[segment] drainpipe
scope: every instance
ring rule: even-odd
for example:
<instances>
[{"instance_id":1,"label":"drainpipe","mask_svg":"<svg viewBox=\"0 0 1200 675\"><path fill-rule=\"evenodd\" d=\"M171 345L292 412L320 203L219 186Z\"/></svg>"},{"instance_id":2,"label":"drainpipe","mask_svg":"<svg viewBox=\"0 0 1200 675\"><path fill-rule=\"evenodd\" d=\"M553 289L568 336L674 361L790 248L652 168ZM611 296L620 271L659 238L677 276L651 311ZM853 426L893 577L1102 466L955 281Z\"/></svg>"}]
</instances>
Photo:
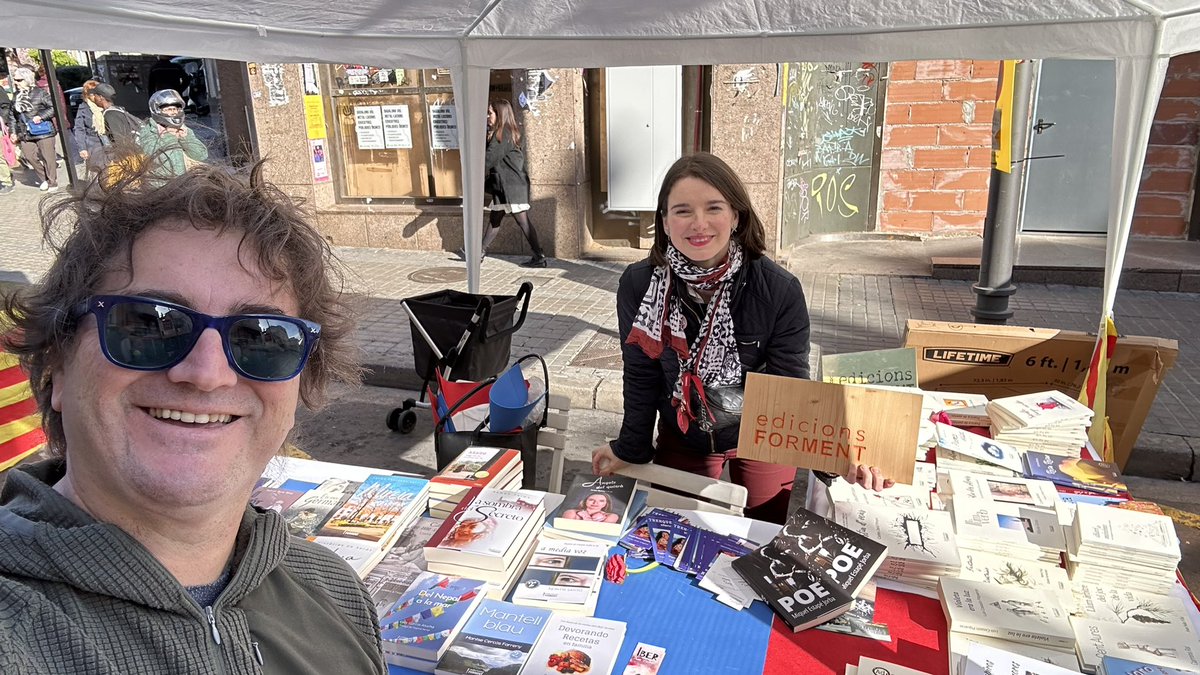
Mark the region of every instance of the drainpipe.
<instances>
[{"instance_id":1,"label":"drainpipe","mask_svg":"<svg viewBox=\"0 0 1200 675\"><path fill-rule=\"evenodd\" d=\"M41 61L45 70L64 159L64 163L71 186L75 186L78 182L74 161L77 156L71 153L68 139L67 110L64 110L65 98L57 78L56 70L53 63L51 50L44 49L39 50ZM56 167L51 166L50 170L58 171Z\"/></svg>"},{"instance_id":2,"label":"drainpipe","mask_svg":"<svg viewBox=\"0 0 1200 675\"><path fill-rule=\"evenodd\" d=\"M1012 279L1021 204L1023 176L1036 62L1030 60L1017 61L1014 75L1011 132L1011 152L1014 157L1010 174L992 166L989 184L989 195L984 227L980 265L979 282L971 287L977 296L975 307L970 310L977 323L1004 325L1013 314L1009 307L1009 297L1017 291Z\"/></svg>"}]
</instances>

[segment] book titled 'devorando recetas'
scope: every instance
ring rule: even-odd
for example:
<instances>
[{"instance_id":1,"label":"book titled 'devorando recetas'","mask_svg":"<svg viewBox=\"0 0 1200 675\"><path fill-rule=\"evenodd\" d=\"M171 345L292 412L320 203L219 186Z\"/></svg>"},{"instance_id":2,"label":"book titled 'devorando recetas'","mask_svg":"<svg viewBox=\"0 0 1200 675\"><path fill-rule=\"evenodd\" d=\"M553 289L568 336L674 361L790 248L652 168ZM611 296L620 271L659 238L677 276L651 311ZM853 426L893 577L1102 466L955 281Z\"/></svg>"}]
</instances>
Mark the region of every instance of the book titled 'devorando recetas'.
<instances>
[{"instance_id":1,"label":"book titled 'devorando recetas'","mask_svg":"<svg viewBox=\"0 0 1200 675\"><path fill-rule=\"evenodd\" d=\"M579 473L574 479L562 503L554 513L553 526L560 529L616 536L624 530L637 481L623 476L602 477Z\"/></svg>"},{"instance_id":2,"label":"book titled 'devorando recetas'","mask_svg":"<svg viewBox=\"0 0 1200 675\"><path fill-rule=\"evenodd\" d=\"M621 648L626 627L624 622L598 618L561 616L556 614L551 618L521 671L521 675L561 675L573 673L592 675L608 675L612 671Z\"/></svg>"}]
</instances>

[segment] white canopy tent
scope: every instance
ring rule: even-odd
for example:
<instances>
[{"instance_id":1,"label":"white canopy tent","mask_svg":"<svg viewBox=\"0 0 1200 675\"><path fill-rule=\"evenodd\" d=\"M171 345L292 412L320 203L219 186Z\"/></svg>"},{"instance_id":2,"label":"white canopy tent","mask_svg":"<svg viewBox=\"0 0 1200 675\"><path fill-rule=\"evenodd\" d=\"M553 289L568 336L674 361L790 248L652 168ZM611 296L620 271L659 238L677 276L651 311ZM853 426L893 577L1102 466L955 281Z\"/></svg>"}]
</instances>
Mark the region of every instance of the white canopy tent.
<instances>
[{"instance_id":1,"label":"white canopy tent","mask_svg":"<svg viewBox=\"0 0 1200 675\"><path fill-rule=\"evenodd\" d=\"M490 69L681 64L770 63L796 61L1043 58L1115 59L1117 80L1106 276L1100 322L1112 312L1151 125L1170 56L1200 50L1200 0L1061 0L1051 3L1005 0L950 2L943 0L849 0L829 5L793 0L577 0L364 0L332 6L320 1L207 0L195 4L140 0L36 0L0 0L0 43L50 48L195 54L208 57L259 62L346 62L413 67L449 67L453 75L461 150L469 289L478 290L482 215L484 124Z\"/></svg>"}]
</instances>

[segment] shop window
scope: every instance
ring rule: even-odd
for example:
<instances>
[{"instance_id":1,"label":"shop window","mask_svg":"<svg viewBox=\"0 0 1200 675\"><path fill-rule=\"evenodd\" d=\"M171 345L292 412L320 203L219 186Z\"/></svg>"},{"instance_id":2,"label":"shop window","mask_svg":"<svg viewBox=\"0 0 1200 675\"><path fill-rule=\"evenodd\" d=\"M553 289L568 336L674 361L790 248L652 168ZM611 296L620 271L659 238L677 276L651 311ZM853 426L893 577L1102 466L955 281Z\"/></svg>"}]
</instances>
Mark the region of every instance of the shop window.
<instances>
[{"instance_id":1,"label":"shop window","mask_svg":"<svg viewBox=\"0 0 1200 675\"><path fill-rule=\"evenodd\" d=\"M462 182L456 118L450 72L446 69L381 68L347 64L328 66L335 148L340 159L339 183L341 196L348 198L414 198L419 199L462 198Z\"/></svg>"}]
</instances>

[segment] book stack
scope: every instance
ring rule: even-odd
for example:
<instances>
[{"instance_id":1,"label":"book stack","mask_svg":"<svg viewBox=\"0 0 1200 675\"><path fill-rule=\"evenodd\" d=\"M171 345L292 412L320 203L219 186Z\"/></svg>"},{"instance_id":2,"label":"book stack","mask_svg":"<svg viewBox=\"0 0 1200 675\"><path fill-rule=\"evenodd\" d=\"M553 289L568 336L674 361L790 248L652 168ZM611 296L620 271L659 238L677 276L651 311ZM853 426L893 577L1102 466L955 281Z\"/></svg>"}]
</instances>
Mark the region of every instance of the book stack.
<instances>
[{"instance_id":1,"label":"book stack","mask_svg":"<svg viewBox=\"0 0 1200 675\"><path fill-rule=\"evenodd\" d=\"M900 509L875 504L839 503L834 505L834 519L836 523L870 539L887 545L887 558L876 573L878 577L895 581L931 592L936 591L938 578L958 575L961 563L958 546L950 513L925 509Z\"/></svg>"},{"instance_id":2,"label":"book stack","mask_svg":"<svg viewBox=\"0 0 1200 675\"><path fill-rule=\"evenodd\" d=\"M1075 647L1075 635L1069 613L1057 596L1034 590L947 577L940 580L938 589L949 630L969 635L981 635L1070 653Z\"/></svg>"},{"instance_id":3,"label":"book stack","mask_svg":"<svg viewBox=\"0 0 1200 675\"><path fill-rule=\"evenodd\" d=\"M489 598L483 600L470 615L462 629L453 637L436 664L435 675L512 675L519 672L529 660L531 653L552 615L550 610L520 606Z\"/></svg>"},{"instance_id":4,"label":"book stack","mask_svg":"<svg viewBox=\"0 0 1200 675\"><path fill-rule=\"evenodd\" d=\"M1174 627L1189 631L1192 627L1188 607L1176 596L1150 594L1117 586L1106 586L1085 582L1075 582L1074 587L1075 608L1072 615L1084 618L1113 623L1131 623L1140 625Z\"/></svg>"},{"instance_id":5,"label":"book stack","mask_svg":"<svg viewBox=\"0 0 1200 675\"><path fill-rule=\"evenodd\" d=\"M363 581L375 604L376 614L381 616L388 611L396 602L412 585L417 577L426 572L426 565L423 555L423 546L442 525L443 520L419 516L401 535L380 561Z\"/></svg>"},{"instance_id":6,"label":"book stack","mask_svg":"<svg viewBox=\"0 0 1200 675\"><path fill-rule=\"evenodd\" d=\"M991 418L987 411L987 403L985 399L985 402L964 407L950 408L942 411L951 425L961 428L976 428L989 429L991 425Z\"/></svg>"},{"instance_id":7,"label":"book stack","mask_svg":"<svg viewBox=\"0 0 1200 675\"><path fill-rule=\"evenodd\" d=\"M490 487L506 490L519 489L522 480L523 464L518 450L479 446L467 448L441 471L430 479L429 498L429 510L432 517L446 518L471 487L483 488Z\"/></svg>"},{"instance_id":8,"label":"book stack","mask_svg":"<svg viewBox=\"0 0 1200 675\"><path fill-rule=\"evenodd\" d=\"M1168 595L1175 584L1177 566L1181 557L1180 544L1171 519L1163 515L1080 503L1076 508L1067 569L1073 581L1117 586L1159 595Z\"/></svg>"},{"instance_id":9,"label":"book stack","mask_svg":"<svg viewBox=\"0 0 1200 675\"><path fill-rule=\"evenodd\" d=\"M1018 504L1051 509L1056 508L1060 501L1055 484L1050 481L1024 478L995 476L955 470L949 470L939 476L938 494L945 501L950 501L956 498L971 499Z\"/></svg>"},{"instance_id":10,"label":"book stack","mask_svg":"<svg viewBox=\"0 0 1200 675\"><path fill-rule=\"evenodd\" d=\"M1034 451L1079 458L1081 449L1087 441L1087 431L1093 416L1092 410L1062 392L1052 390L1043 392L991 400L987 405L988 413L992 420L992 437L997 441L1007 443L1021 451Z\"/></svg>"},{"instance_id":11,"label":"book stack","mask_svg":"<svg viewBox=\"0 0 1200 675\"><path fill-rule=\"evenodd\" d=\"M804 509L798 509L772 541L732 561L732 567L759 596L796 632L828 621L850 610L856 597L885 559L887 546Z\"/></svg>"},{"instance_id":12,"label":"book stack","mask_svg":"<svg viewBox=\"0 0 1200 675\"><path fill-rule=\"evenodd\" d=\"M950 503L958 544L962 548L1028 561L1040 561L1056 565L1060 563L1062 554L1066 549L1066 539L1056 511L1021 504L955 496Z\"/></svg>"},{"instance_id":13,"label":"book stack","mask_svg":"<svg viewBox=\"0 0 1200 675\"><path fill-rule=\"evenodd\" d=\"M1038 561L1029 561L966 549L960 549L962 561L959 578L974 581L1037 590L1058 596L1063 606L1070 609L1077 604L1071 582L1065 570L1059 566Z\"/></svg>"},{"instance_id":14,"label":"book stack","mask_svg":"<svg viewBox=\"0 0 1200 675\"><path fill-rule=\"evenodd\" d=\"M1072 619L1077 643L1076 647L1082 671L1086 673L1098 673L1105 657L1109 657L1143 663L1148 665L1194 672L1200 670L1200 642L1190 625L1185 629L1174 625L1162 626L1127 623L1115 623L1077 617ZM1132 672L1145 673L1155 673L1153 669Z\"/></svg>"},{"instance_id":15,"label":"book stack","mask_svg":"<svg viewBox=\"0 0 1200 675\"><path fill-rule=\"evenodd\" d=\"M547 539L539 537L533 554L512 593L511 602L518 605L550 609L560 613L588 616L593 616L603 580L603 573L609 547L607 543Z\"/></svg>"},{"instance_id":16,"label":"book stack","mask_svg":"<svg viewBox=\"0 0 1200 675\"><path fill-rule=\"evenodd\" d=\"M548 622L529 657L520 671L521 675L557 675L568 674L611 675L624 639L626 628L625 622L596 618L564 616L556 613Z\"/></svg>"},{"instance_id":17,"label":"book stack","mask_svg":"<svg viewBox=\"0 0 1200 675\"><path fill-rule=\"evenodd\" d=\"M433 672L438 661L452 640L483 597L485 582L431 573L424 573L417 577L407 591L399 597L391 607L380 615L381 638L385 660L389 663L426 672Z\"/></svg>"},{"instance_id":18,"label":"book stack","mask_svg":"<svg viewBox=\"0 0 1200 675\"><path fill-rule=\"evenodd\" d=\"M483 580L489 583L488 597L503 598L511 590L535 545L534 533L544 518L543 493L534 491L504 491L491 488L471 488L444 523L425 545L423 552L429 571Z\"/></svg>"},{"instance_id":19,"label":"book stack","mask_svg":"<svg viewBox=\"0 0 1200 675\"><path fill-rule=\"evenodd\" d=\"M386 473L363 467L283 457L268 463L263 480L250 499L259 508L280 512L291 534L322 544L339 555L363 578L368 574L424 509L428 492L428 480L420 477Z\"/></svg>"}]
</instances>

